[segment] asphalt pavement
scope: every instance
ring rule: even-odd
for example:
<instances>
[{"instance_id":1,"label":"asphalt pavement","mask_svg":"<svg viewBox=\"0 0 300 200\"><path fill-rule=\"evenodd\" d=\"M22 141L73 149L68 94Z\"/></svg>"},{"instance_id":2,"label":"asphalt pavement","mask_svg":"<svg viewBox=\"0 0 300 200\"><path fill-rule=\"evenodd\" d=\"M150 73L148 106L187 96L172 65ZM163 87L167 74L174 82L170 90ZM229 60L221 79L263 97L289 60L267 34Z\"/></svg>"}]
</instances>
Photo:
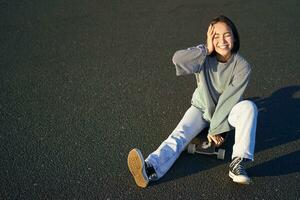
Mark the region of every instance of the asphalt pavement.
<instances>
[{"instance_id":1,"label":"asphalt pavement","mask_svg":"<svg viewBox=\"0 0 300 200\"><path fill-rule=\"evenodd\" d=\"M23 1L10 0L0 2L0 95L0 199L224 199L300 199L300 55L300 4L298 0L274 1L253 1L230 0L226 1L182 0L150 1L141 0L125 1L118 0L82 1L77 0ZM127 154L134 147L140 148L145 157L157 148L175 127L189 106L196 84L194 75L177 77L171 60L174 52L204 42L208 23L214 16L225 14L234 21L240 33L241 45L240 53L252 64L252 79L243 97L254 100L259 109L259 113L256 142L255 161L246 165L253 182L247 186L235 185L228 176L228 168L234 133L229 135L225 161L220 161L213 157L183 153L165 176L145 189L137 188L127 168Z\"/></svg>"}]
</instances>

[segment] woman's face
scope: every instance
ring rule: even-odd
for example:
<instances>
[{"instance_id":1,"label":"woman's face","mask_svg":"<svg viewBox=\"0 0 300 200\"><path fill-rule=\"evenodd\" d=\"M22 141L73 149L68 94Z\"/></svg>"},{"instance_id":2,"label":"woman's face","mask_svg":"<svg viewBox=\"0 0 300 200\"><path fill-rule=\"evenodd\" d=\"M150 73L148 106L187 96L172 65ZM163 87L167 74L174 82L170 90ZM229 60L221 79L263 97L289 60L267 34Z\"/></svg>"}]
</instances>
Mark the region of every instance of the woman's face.
<instances>
[{"instance_id":1,"label":"woman's face","mask_svg":"<svg viewBox=\"0 0 300 200\"><path fill-rule=\"evenodd\" d=\"M226 23L222 22L218 22L212 26L214 26L214 28L215 34L213 38L213 44L215 51L216 51L218 60L226 62L231 56L231 51L233 47L234 41L234 39L233 34L231 29Z\"/></svg>"}]
</instances>

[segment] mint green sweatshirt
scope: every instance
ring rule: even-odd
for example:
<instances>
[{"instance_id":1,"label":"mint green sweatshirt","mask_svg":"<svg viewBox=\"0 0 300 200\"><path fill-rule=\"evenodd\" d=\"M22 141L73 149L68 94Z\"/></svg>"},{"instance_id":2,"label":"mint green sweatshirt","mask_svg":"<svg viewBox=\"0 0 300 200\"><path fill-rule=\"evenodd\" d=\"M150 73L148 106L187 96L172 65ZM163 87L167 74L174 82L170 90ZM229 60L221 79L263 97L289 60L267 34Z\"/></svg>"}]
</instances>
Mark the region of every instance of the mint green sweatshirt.
<instances>
[{"instance_id":1,"label":"mint green sweatshirt","mask_svg":"<svg viewBox=\"0 0 300 200\"><path fill-rule=\"evenodd\" d=\"M221 134L221 133L226 132L232 129L228 121L228 116L232 108L240 101L248 83L251 70L249 63L238 53L234 53L229 60L225 63L218 62L215 56L207 56L207 48L203 45L199 45L196 47L192 47L185 50L180 50L175 53L172 60L175 65L177 76L190 74L194 73L196 75L197 87L194 92L192 99L192 105L200 109L203 113L203 118L209 122L210 126L208 134L213 135Z\"/></svg>"}]
</instances>

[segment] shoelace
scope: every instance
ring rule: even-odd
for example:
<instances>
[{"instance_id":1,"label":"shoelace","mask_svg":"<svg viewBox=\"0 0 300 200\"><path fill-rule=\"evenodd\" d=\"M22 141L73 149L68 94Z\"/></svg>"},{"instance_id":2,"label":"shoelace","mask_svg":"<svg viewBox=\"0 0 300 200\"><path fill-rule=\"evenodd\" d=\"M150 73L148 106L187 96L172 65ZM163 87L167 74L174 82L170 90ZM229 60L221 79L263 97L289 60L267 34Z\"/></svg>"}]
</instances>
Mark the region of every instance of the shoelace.
<instances>
[{"instance_id":1,"label":"shoelace","mask_svg":"<svg viewBox=\"0 0 300 200\"><path fill-rule=\"evenodd\" d=\"M233 167L232 171L236 174L239 175L247 175L247 174L243 165L241 165L241 164L243 160L242 158L236 158L231 165L231 167Z\"/></svg>"}]
</instances>

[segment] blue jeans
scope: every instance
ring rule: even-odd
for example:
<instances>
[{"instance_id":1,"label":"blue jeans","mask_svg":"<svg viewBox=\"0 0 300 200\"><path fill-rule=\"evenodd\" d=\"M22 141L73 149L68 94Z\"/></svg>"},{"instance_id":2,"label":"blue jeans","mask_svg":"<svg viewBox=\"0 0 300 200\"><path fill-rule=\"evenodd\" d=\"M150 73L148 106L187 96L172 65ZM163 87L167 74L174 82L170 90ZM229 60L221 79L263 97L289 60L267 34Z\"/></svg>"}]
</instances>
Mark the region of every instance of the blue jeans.
<instances>
[{"instance_id":1,"label":"blue jeans","mask_svg":"<svg viewBox=\"0 0 300 200\"><path fill-rule=\"evenodd\" d=\"M209 124L203 117L202 111L192 105L186 112L182 119L174 130L164 142L152 153L147 157L146 162L150 163L154 168L157 174L158 179L160 178L167 172L194 137L199 133L205 128L209 126ZM232 109L228 117L229 122L235 129L235 142L233 149L232 158L237 157L241 157L253 160L254 154L257 116L258 112L254 103L248 100L244 100L236 104Z\"/></svg>"}]
</instances>

